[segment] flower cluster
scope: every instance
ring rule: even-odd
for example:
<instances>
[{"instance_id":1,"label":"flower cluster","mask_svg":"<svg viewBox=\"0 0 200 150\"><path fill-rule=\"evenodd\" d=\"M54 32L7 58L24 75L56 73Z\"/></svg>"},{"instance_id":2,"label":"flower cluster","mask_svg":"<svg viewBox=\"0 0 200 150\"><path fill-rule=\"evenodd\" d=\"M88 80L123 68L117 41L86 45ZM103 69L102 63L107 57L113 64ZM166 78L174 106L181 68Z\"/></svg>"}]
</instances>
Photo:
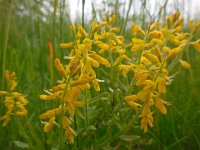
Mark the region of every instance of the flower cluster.
<instances>
[{"instance_id":1,"label":"flower cluster","mask_svg":"<svg viewBox=\"0 0 200 150\"><path fill-rule=\"evenodd\" d=\"M114 17L109 23L104 21L98 24L97 25L97 21L93 21L92 25L88 33L85 31L81 25L76 26L71 26L71 30L75 36L75 42L62 43L60 44L61 48L66 49L70 51L68 56L63 57L69 61L65 67L58 58L55 61L55 66L62 76L62 80L58 84L48 91L47 90L48 95L40 95L40 99L45 100L55 100L59 102L58 107L47 111L39 116L41 120L49 119L49 121L44 123L44 131L49 132L54 125L58 125L65 129L65 134L68 138L70 143L73 144L74 142L75 131L71 127L76 107L81 107L84 105L84 101L79 100L82 92L91 88L91 85L95 91L100 91L99 82L104 82L98 79L94 68L98 68L100 65L104 65L106 67L111 67L110 63L105 57L99 56L112 47L113 51L115 49L116 41L106 40L108 38L117 40L118 42L122 42L116 37L115 32L120 29L114 28L110 28L110 25L114 22ZM103 34L99 33L102 28L105 28L114 32L104 32ZM60 116L62 119L60 124L56 122L56 116ZM95 49L99 48L99 51L94 51L94 47Z\"/></svg>"},{"instance_id":2,"label":"flower cluster","mask_svg":"<svg viewBox=\"0 0 200 150\"><path fill-rule=\"evenodd\" d=\"M28 104L28 101L23 94L16 92L15 89L17 85L16 76L15 72L12 72L12 73L7 70L5 72L5 78L7 82L7 85L9 89L9 91L0 91L0 96L4 96L6 98L3 101L4 104L7 110L6 114L0 118L1 121L3 121L2 126L5 127L6 127L11 120L11 116L25 116L29 113L28 112L24 106Z\"/></svg>"},{"instance_id":3,"label":"flower cluster","mask_svg":"<svg viewBox=\"0 0 200 150\"><path fill-rule=\"evenodd\" d=\"M130 61L126 64L120 64L119 67L125 77L128 72L133 72L135 84L131 85L139 90L133 92L135 93L124 97L128 104L134 109L141 108L142 112L141 113L141 127L146 133L148 129L148 125L151 126L153 125L153 105L163 114L167 114L167 110L165 105L170 103L162 99L167 91L166 88L171 82L173 77L169 75L169 68L179 61L184 68L188 69L192 68L189 63L181 59L182 53L184 52L185 48L190 42L191 37L198 28L199 24L195 26L195 31L193 30L191 34L183 32L183 28L182 26L184 19L180 17L180 13L178 10L176 13L168 17L166 26L162 26L162 24L158 22L152 24L148 27L147 31L143 31L140 27L136 25L132 25L132 41L129 45L133 56L132 61ZM192 43L197 49L199 41L197 41Z\"/></svg>"},{"instance_id":4,"label":"flower cluster","mask_svg":"<svg viewBox=\"0 0 200 150\"><path fill-rule=\"evenodd\" d=\"M119 69L125 78L128 74L132 76L133 80L130 85L130 90L124 98L128 104L134 109L140 108L141 112L141 127L146 133L148 129L148 126L152 126L154 121L153 116L153 111L156 107L162 114L167 114L166 104L171 104L163 99L163 98L167 91L167 87L172 81L173 76L170 76L169 70L178 62L186 69L190 69L191 67L189 63L181 59L186 46L189 45L193 45L198 50L200 50L200 43L198 39L196 42L190 42L192 36L200 26L199 24L190 23L191 33L185 33L182 26L184 19L180 17L179 11L168 17L165 26L158 22L149 25L146 31L142 30L138 25L132 25L132 38L130 43L125 44L125 39L123 36L119 36L120 29L113 26L116 19L115 14L111 17L107 16L99 25L95 19L91 24L90 28L87 33L84 28L80 25L75 26L71 25L70 29L73 33L75 38L74 42L62 43L60 44L61 48L66 49L68 56L63 57L67 60L67 65L63 65L57 57L55 63L56 68L62 76L62 80L58 82L58 84L50 89L46 94L40 95L40 99L48 101L56 101L57 106L40 115L40 120L49 120L44 122L44 131L49 132L55 124L56 125L65 130L65 134L71 144L74 143L75 132L72 128L73 118L77 107L83 107L85 102L81 99L83 91L89 90L92 86L95 91L100 91L99 81L100 82L104 81L97 78L96 70L100 69L100 65L112 69L114 67ZM101 79L105 79L101 75Z\"/></svg>"}]
</instances>

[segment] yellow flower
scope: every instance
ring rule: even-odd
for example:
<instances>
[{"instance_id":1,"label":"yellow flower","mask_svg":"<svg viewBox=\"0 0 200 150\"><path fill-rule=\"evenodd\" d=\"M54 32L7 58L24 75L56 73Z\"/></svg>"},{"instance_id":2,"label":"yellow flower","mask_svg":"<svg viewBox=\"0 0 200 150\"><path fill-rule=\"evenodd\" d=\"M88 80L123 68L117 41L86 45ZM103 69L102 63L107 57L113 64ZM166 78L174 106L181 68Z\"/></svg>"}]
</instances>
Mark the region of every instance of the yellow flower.
<instances>
[{"instance_id":1,"label":"yellow flower","mask_svg":"<svg viewBox=\"0 0 200 150\"><path fill-rule=\"evenodd\" d=\"M152 31L149 33L149 37L153 39L157 39L161 38L162 34L162 32L160 31Z\"/></svg>"},{"instance_id":2,"label":"yellow flower","mask_svg":"<svg viewBox=\"0 0 200 150\"><path fill-rule=\"evenodd\" d=\"M99 67L99 63L94 59L90 57L88 57L88 60L93 67Z\"/></svg>"},{"instance_id":3,"label":"yellow flower","mask_svg":"<svg viewBox=\"0 0 200 150\"><path fill-rule=\"evenodd\" d=\"M105 49L108 49L108 45L107 45L100 41L94 41L94 44L98 46L99 48L107 50Z\"/></svg>"},{"instance_id":4,"label":"yellow flower","mask_svg":"<svg viewBox=\"0 0 200 150\"><path fill-rule=\"evenodd\" d=\"M5 95L6 95L10 92L4 91L0 91L0 96Z\"/></svg>"},{"instance_id":5,"label":"yellow flower","mask_svg":"<svg viewBox=\"0 0 200 150\"><path fill-rule=\"evenodd\" d=\"M11 120L10 116L25 116L29 113L28 112L24 106L28 104L28 101L23 94L13 91L17 85L17 82L15 80L16 76L15 72L10 73L8 70L6 70L5 75L6 81L7 79L8 87L10 88L11 92L5 91L0 91L0 95L5 96L5 100L4 98L3 102L7 110L6 114L0 119L1 120L3 121L2 127L6 127Z\"/></svg>"},{"instance_id":6,"label":"yellow flower","mask_svg":"<svg viewBox=\"0 0 200 150\"><path fill-rule=\"evenodd\" d=\"M196 40L198 41L192 42L191 43L198 52L200 52L200 40Z\"/></svg>"},{"instance_id":7,"label":"yellow flower","mask_svg":"<svg viewBox=\"0 0 200 150\"><path fill-rule=\"evenodd\" d=\"M97 80L95 79L93 80L92 81L93 86L96 91L100 91L100 88Z\"/></svg>"},{"instance_id":8,"label":"yellow flower","mask_svg":"<svg viewBox=\"0 0 200 150\"><path fill-rule=\"evenodd\" d=\"M39 96L41 98L39 99L46 100L55 100L57 98L54 94L46 95L43 94Z\"/></svg>"},{"instance_id":9,"label":"yellow flower","mask_svg":"<svg viewBox=\"0 0 200 150\"><path fill-rule=\"evenodd\" d=\"M73 47L74 42L73 44L73 42L68 42L70 43L61 43L60 46L62 48L68 48Z\"/></svg>"},{"instance_id":10,"label":"yellow flower","mask_svg":"<svg viewBox=\"0 0 200 150\"><path fill-rule=\"evenodd\" d=\"M144 36L145 34L143 30L137 25L132 25L131 29L132 27L132 34L135 35L140 35Z\"/></svg>"},{"instance_id":11,"label":"yellow flower","mask_svg":"<svg viewBox=\"0 0 200 150\"><path fill-rule=\"evenodd\" d=\"M155 105L162 114L166 115L167 113L167 111L164 105L163 100L162 100L159 98L155 100Z\"/></svg>"},{"instance_id":12,"label":"yellow flower","mask_svg":"<svg viewBox=\"0 0 200 150\"><path fill-rule=\"evenodd\" d=\"M58 58L56 58L55 63L55 65L57 69L62 75L65 79L67 76L66 72L63 66Z\"/></svg>"},{"instance_id":13,"label":"yellow flower","mask_svg":"<svg viewBox=\"0 0 200 150\"><path fill-rule=\"evenodd\" d=\"M88 50L92 49L91 48L92 42L89 38L85 38L83 41L84 46L85 45Z\"/></svg>"},{"instance_id":14,"label":"yellow flower","mask_svg":"<svg viewBox=\"0 0 200 150\"><path fill-rule=\"evenodd\" d=\"M97 54L95 53L97 52L93 52L91 55L91 57L97 61L101 64L105 65L106 67L110 67L111 66L109 62L107 62L109 61Z\"/></svg>"},{"instance_id":15,"label":"yellow flower","mask_svg":"<svg viewBox=\"0 0 200 150\"><path fill-rule=\"evenodd\" d=\"M66 116L63 116L62 119L62 125L65 130L66 128L65 134L69 140L71 145L72 144L74 143L74 139L75 133L71 127L70 127L72 123L71 122Z\"/></svg>"},{"instance_id":16,"label":"yellow flower","mask_svg":"<svg viewBox=\"0 0 200 150\"><path fill-rule=\"evenodd\" d=\"M39 116L40 119L45 120L43 119L48 119L54 117L56 115L60 114L60 113L62 109L61 107L57 108L54 109L50 110L49 110Z\"/></svg>"},{"instance_id":17,"label":"yellow flower","mask_svg":"<svg viewBox=\"0 0 200 150\"><path fill-rule=\"evenodd\" d=\"M158 92L162 93L166 93L166 79L163 77L159 78L158 79Z\"/></svg>"},{"instance_id":18,"label":"yellow flower","mask_svg":"<svg viewBox=\"0 0 200 150\"><path fill-rule=\"evenodd\" d=\"M149 60L152 60L157 63L161 63L160 62L157 56L153 54L148 51L144 52L143 56L147 57Z\"/></svg>"},{"instance_id":19,"label":"yellow flower","mask_svg":"<svg viewBox=\"0 0 200 150\"><path fill-rule=\"evenodd\" d=\"M71 86L71 87L79 85L83 85L89 83L91 80L91 78L87 76L85 77L87 78L77 80L72 83Z\"/></svg>"},{"instance_id":20,"label":"yellow flower","mask_svg":"<svg viewBox=\"0 0 200 150\"><path fill-rule=\"evenodd\" d=\"M144 105L142 112L141 129L142 128L143 129L145 133L146 133L148 129L148 125L151 126L153 125L153 119L152 114L154 113L152 113L149 105L148 104L148 103Z\"/></svg>"},{"instance_id":21,"label":"yellow flower","mask_svg":"<svg viewBox=\"0 0 200 150\"><path fill-rule=\"evenodd\" d=\"M78 26L78 31L85 37L87 37L87 34L83 28L79 23Z\"/></svg>"},{"instance_id":22,"label":"yellow flower","mask_svg":"<svg viewBox=\"0 0 200 150\"><path fill-rule=\"evenodd\" d=\"M181 65L186 69L191 69L191 65L187 62L182 60L180 60Z\"/></svg>"},{"instance_id":23,"label":"yellow flower","mask_svg":"<svg viewBox=\"0 0 200 150\"><path fill-rule=\"evenodd\" d=\"M99 30L108 23L106 22L101 22L100 24L94 27L93 26L92 33L98 32L97 31Z\"/></svg>"},{"instance_id":24,"label":"yellow flower","mask_svg":"<svg viewBox=\"0 0 200 150\"><path fill-rule=\"evenodd\" d=\"M74 143L74 139L75 133L71 127L68 127L65 132L65 134L68 138L71 145L72 144Z\"/></svg>"},{"instance_id":25,"label":"yellow flower","mask_svg":"<svg viewBox=\"0 0 200 150\"><path fill-rule=\"evenodd\" d=\"M127 102L133 109L137 109L141 107L142 107L142 105L138 103L131 101L127 101Z\"/></svg>"},{"instance_id":26,"label":"yellow flower","mask_svg":"<svg viewBox=\"0 0 200 150\"><path fill-rule=\"evenodd\" d=\"M136 80L136 84L134 85L139 86L140 86L144 84L146 80L148 75L146 73L140 72L135 72L134 78L135 76Z\"/></svg>"},{"instance_id":27,"label":"yellow flower","mask_svg":"<svg viewBox=\"0 0 200 150\"><path fill-rule=\"evenodd\" d=\"M138 100L138 96L134 94L135 95L126 96L123 98L127 101L137 101Z\"/></svg>"},{"instance_id":28,"label":"yellow flower","mask_svg":"<svg viewBox=\"0 0 200 150\"><path fill-rule=\"evenodd\" d=\"M44 126L44 132L46 132L46 133L50 131L56 123L55 121L55 117L53 117L49 119L49 122L46 122Z\"/></svg>"}]
</instances>

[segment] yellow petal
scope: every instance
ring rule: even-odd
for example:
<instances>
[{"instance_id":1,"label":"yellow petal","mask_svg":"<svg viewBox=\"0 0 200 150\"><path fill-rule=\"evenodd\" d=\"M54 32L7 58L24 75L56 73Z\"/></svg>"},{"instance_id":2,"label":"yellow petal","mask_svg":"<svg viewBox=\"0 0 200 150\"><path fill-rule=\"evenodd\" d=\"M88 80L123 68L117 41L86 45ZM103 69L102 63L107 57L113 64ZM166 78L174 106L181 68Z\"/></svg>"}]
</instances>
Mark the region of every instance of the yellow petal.
<instances>
[{"instance_id":1,"label":"yellow petal","mask_svg":"<svg viewBox=\"0 0 200 150\"><path fill-rule=\"evenodd\" d=\"M89 77L84 78L86 79L80 79L75 81L71 84L72 88L73 86L82 85L89 83L91 80L91 78Z\"/></svg>"},{"instance_id":2,"label":"yellow petal","mask_svg":"<svg viewBox=\"0 0 200 150\"><path fill-rule=\"evenodd\" d=\"M127 101L137 101L138 100L138 96L134 94L135 95L126 96L123 98Z\"/></svg>"},{"instance_id":3,"label":"yellow petal","mask_svg":"<svg viewBox=\"0 0 200 150\"><path fill-rule=\"evenodd\" d=\"M162 32L158 31L153 31L149 33L149 37L153 39L158 39L162 36Z\"/></svg>"},{"instance_id":4,"label":"yellow petal","mask_svg":"<svg viewBox=\"0 0 200 150\"><path fill-rule=\"evenodd\" d=\"M69 140L70 144L73 144L74 143L74 139L75 133L71 127L68 127L65 132L65 134Z\"/></svg>"},{"instance_id":5,"label":"yellow petal","mask_svg":"<svg viewBox=\"0 0 200 150\"><path fill-rule=\"evenodd\" d=\"M97 80L95 79L93 80L92 81L93 86L95 90L96 91L100 91L100 88Z\"/></svg>"},{"instance_id":6,"label":"yellow petal","mask_svg":"<svg viewBox=\"0 0 200 150\"><path fill-rule=\"evenodd\" d=\"M182 60L180 60L181 65L186 69L191 69L191 65L187 62Z\"/></svg>"},{"instance_id":7,"label":"yellow petal","mask_svg":"<svg viewBox=\"0 0 200 150\"><path fill-rule=\"evenodd\" d=\"M62 119L62 125L64 129L66 129L72 124L70 120L65 116L63 116Z\"/></svg>"},{"instance_id":8,"label":"yellow petal","mask_svg":"<svg viewBox=\"0 0 200 150\"><path fill-rule=\"evenodd\" d=\"M144 131L144 133L146 133L148 129L147 122L147 121L146 117L143 117L141 121L141 129L145 130Z\"/></svg>"},{"instance_id":9,"label":"yellow petal","mask_svg":"<svg viewBox=\"0 0 200 150\"><path fill-rule=\"evenodd\" d=\"M56 58L55 61L55 65L57 69L62 75L65 79L66 77L66 72L63 66L58 58Z\"/></svg>"},{"instance_id":10,"label":"yellow petal","mask_svg":"<svg viewBox=\"0 0 200 150\"><path fill-rule=\"evenodd\" d=\"M60 46L62 48L69 48L73 46L73 42L68 42L70 43L61 43Z\"/></svg>"},{"instance_id":11,"label":"yellow petal","mask_svg":"<svg viewBox=\"0 0 200 150\"><path fill-rule=\"evenodd\" d=\"M48 122L46 124L45 122L44 128L44 132L46 132L46 133L50 131L52 128L54 124L52 124Z\"/></svg>"},{"instance_id":12,"label":"yellow petal","mask_svg":"<svg viewBox=\"0 0 200 150\"><path fill-rule=\"evenodd\" d=\"M52 94L50 95L43 95L43 94L39 96L41 98L39 99L46 100L53 100L57 98L56 96Z\"/></svg>"},{"instance_id":13,"label":"yellow petal","mask_svg":"<svg viewBox=\"0 0 200 150\"><path fill-rule=\"evenodd\" d=\"M137 109L141 107L142 107L142 105L133 101L127 101L127 102L133 109Z\"/></svg>"},{"instance_id":14,"label":"yellow petal","mask_svg":"<svg viewBox=\"0 0 200 150\"><path fill-rule=\"evenodd\" d=\"M109 61L104 58L100 56L94 52L95 53L92 53L91 57L97 61L101 64L105 65L107 67L111 67L110 63L108 62Z\"/></svg>"},{"instance_id":15,"label":"yellow petal","mask_svg":"<svg viewBox=\"0 0 200 150\"><path fill-rule=\"evenodd\" d=\"M198 52L200 52L200 40L196 40L198 41L192 42L191 43Z\"/></svg>"},{"instance_id":16,"label":"yellow petal","mask_svg":"<svg viewBox=\"0 0 200 150\"><path fill-rule=\"evenodd\" d=\"M82 107L86 104L84 102L80 101L72 101L73 106L76 107Z\"/></svg>"},{"instance_id":17,"label":"yellow petal","mask_svg":"<svg viewBox=\"0 0 200 150\"><path fill-rule=\"evenodd\" d=\"M94 59L90 57L88 57L89 62L90 62L93 67L99 67L99 63Z\"/></svg>"},{"instance_id":18,"label":"yellow petal","mask_svg":"<svg viewBox=\"0 0 200 150\"><path fill-rule=\"evenodd\" d=\"M159 110L162 114L166 115L167 113L167 111L162 100L160 99L156 99L155 104L155 105Z\"/></svg>"},{"instance_id":19,"label":"yellow petal","mask_svg":"<svg viewBox=\"0 0 200 150\"><path fill-rule=\"evenodd\" d=\"M85 38L87 35L87 34L83 28L79 23L78 26L78 30Z\"/></svg>"},{"instance_id":20,"label":"yellow petal","mask_svg":"<svg viewBox=\"0 0 200 150\"><path fill-rule=\"evenodd\" d=\"M166 80L163 76L162 78L159 78L158 81L158 92L162 93L166 93Z\"/></svg>"},{"instance_id":21,"label":"yellow petal","mask_svg":"<svg viewBox=\"0 0 200 150\"><path fill-rule=\"evenodd\" d=\"M0 91L0 95L6 95L10 92L5 91Z\"/></svg>"}]
</instances>

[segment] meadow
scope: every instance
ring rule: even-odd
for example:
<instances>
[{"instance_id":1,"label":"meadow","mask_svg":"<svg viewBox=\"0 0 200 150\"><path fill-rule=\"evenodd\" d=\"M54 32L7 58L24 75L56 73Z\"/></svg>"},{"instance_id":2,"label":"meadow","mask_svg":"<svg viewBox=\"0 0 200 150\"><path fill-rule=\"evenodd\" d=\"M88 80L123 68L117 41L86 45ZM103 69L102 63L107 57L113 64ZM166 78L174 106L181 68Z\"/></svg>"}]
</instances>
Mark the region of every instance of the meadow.
<instances>
[{"instance_id":1,"label":"meadow","mask_svg":"<svg viewBox=\"0 0 200 150\"><path fill-rule=\"evenodd\" d=\"M167 0L160 6L157 16L152 16L147 6L148 0L141 0L140 13L133 13L133 6L138 0L128 0L125 4L118 1L104 1L102 9L97 9L92 2L92 10L91 19L87 18L83 10L87 0L78 1L82 4L82 12L75 21L70 17L67 1L63 0L50 0L47 6L44 1L36 0L31 1L21 0L0 0L0 105L0 150L19 150L23 149L38 150L95 149L110 150L132 149L137 150L173 150L200 149L200 68L200 21L192 18L183 16L177 7L172 12Z\"/></svg>"}]
</instances>

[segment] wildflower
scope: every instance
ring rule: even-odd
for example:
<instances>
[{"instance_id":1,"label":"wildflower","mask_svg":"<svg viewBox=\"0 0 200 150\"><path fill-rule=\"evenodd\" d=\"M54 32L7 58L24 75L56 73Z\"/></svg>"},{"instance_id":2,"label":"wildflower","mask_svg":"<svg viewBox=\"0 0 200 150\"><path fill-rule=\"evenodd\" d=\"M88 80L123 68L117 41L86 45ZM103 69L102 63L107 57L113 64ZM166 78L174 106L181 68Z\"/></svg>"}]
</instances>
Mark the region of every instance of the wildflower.
<instances>
[{"instance_id":1,"label":"wildflower","mask_svg":"<svg viewBox=\"0 0 200 150\"><path fill-rule=\"evenodd\" d=\"M62 119L62 125L64 129L66 129L65 133L66 137L68 137L71 145L72 144L74 143L74 136L76 135L72 128L70 127L72 123L71 122L66 116L63 116Z\"/></svg>"},{"instance_id":2,"label":"wildflower","mask_svg":"<svg viewBox=\"0 0 200 150\"><path fill-rule=\"evenodd\" d=\"M61 43L60 46L62 48L71 48L73 46L73 42L68 42L70 43Z\"/></svg>"},{"instance_id":3,"label":"wildflower","mask_svg":"<svg viewBox=\"0 0 200 150\"><path fill-rule=\"evenodd\" d=\"M93 52L91 55L91 57L101 64L105 65L106 67L110 67L111 66L109 62L104 58L97 54L95 53L97 52Z\"/></svg>"},{"instance_id":4,"label":"wildflower","mask_svg":"<svg viewBox=\"0 0 200 150\"><path fill-rule=\"evenodd\" d=\"M145 34L143 30L137 25L132 25L132 34L136 36L136 35L140 35L144 36Z\"/></svg>"},{"instance_id":5,"label":"wildflower","mask_svg":"<svg viewBox=\"0 0 200 150\"><path fill-rule=\"evenodd\" d=\"M149 37L154 39L158 39L162 36L162 32L158 31L153 31L149 33Z\"/></svg>"},{"instance_id":6,"label":"wildflower","mask_svg":"<svg viewBox=\"0 0 200 150\"><path fill-rule=\"evenodd\" d=\"M181 65L186 69L191 69L191 65L187 62L182 60L180 60Z\"/></svg>"},{"instance_id":7,"label":"wildflower","mask_svg":"<svg viewBox=\"0 0 200 150\"><path fill-rule=\"evenodd\" d=\"M155 105L159 110L162 114L166 115L167 113L167 111L164 105L163 99L162 101L159 97L158 99L155 100Z\"/></svg>"},{"instance_id":8,"label":"wildflower","mask_svg":"<svg viewBox=\"0 0 200 150\"><path fill-rule=\"evenodd\" d=\"M158 92L162 93L166 93L166 79L163 77L159 78L158 79Z\"/></svg>"},{"instance_id":9,"label":"wildflower","mask_svg":"<svg viewBox=\"0 0 200 150\"><path fill-rule=\"evenodd\" d=\"M82 34L83 37L87 37L87 34L81 25L79 23L78 27L78 31Z\"/></svg>"},{"instance_id":10,"label":"wildflower","mask_svg":"<svg viewBox=\"0 0 200 150\"><path fill-rule=\"evenodd\" d=\"M56 58L55 63L55 65L57 69L62 75L65 79L67 75L65 70L63 66L58 58Z\"/></svg>"},{"instance_id":11,"label":"wildflower","mask_svg":"<svg viewBox=\"0 0 200 150\"><path fill-rule=\"evenodd\" d=\"M100 24L94 27L93 26L92 33L98 32L97 31L99 30L108 23L106 22L101 22Z\"/></svg>"},{"instance_id":12,"label":"wildflower","mask_svg":"<svg viewBox=\"0 0 200 150\"><path fill-rule=\"evenodd\" d=\"M55 117L53 117L49 119L49 122L45 122L44 128L44 132L49 132L53 127L56 123L55 121Z\"/></svg>"},{"instance_id":13,"label":"wildflower","mask_svg":"<svg viewBox=\"0 0 200 150\"><path fill-rule=\"evenodd\" d=\"M198 41L192 42L191 43L198 52L200 52L200 40L196 40Z\"/></svg>"},{"instance_id":14,"label":"wildflower","mask_svg":"<svg viewBox=\"0 0 200 150\"><path fill-rule=\"evenodd\" d=\"M0 120L3 121L2 126L5 127L6 127L11 120L11 116L17 116L22 117L27 116L28 112L25 107L28 103L28 101L23 94L19 93L14 91L17 85L16 76L15 72L12 72L12 73L7 70L5 72L5 77L7 81L8 85L8 86L10 89L10 91L0 91L0 96L5 96L5 99L3 101L5 108L6 106L7 111L6 113Z\"/></svg>"}]
</instances>

